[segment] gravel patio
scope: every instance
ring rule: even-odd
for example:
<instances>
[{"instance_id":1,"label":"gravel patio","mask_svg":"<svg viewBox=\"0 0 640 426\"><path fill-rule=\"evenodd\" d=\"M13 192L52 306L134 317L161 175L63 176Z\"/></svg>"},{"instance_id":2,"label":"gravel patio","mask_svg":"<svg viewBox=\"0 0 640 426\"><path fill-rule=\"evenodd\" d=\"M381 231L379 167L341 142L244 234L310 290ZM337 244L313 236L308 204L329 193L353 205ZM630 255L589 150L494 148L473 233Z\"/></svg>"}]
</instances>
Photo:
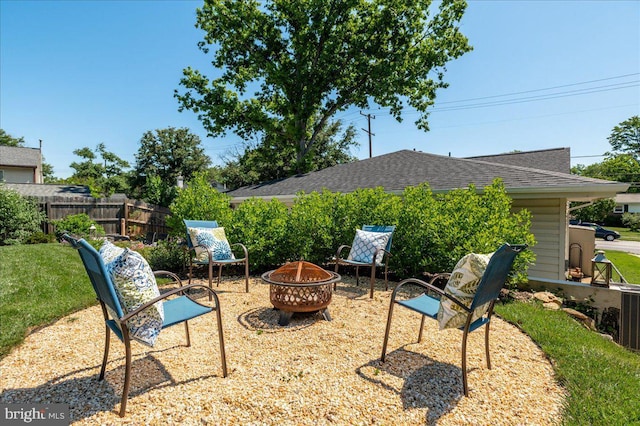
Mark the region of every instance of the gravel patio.
<instances>
[{"instance_id":1,"label":"gravel patio","mask_svg":"<svg viewBox=\"0 0 640 426\"><path fill-rule=\"evenodd\" d=\"M379 362L390 293L379 286L373 300L368 297L368 282L356 287L354 279L345 276L339 284L329 307L333 321L325 321L320 314L296 314L286 327L278 326L278 314L269 303L269 287L253 277L248 295L242 280L225 280L218 289L221 302L229 375L222 378L214 315L205 315L190 322L192 347L184 347L184 329L181 325L163 330L154 348L133 343L132 383L125 419L118 416L124 373L124 346L113 336L105 381L97 382L102 356L105 326L98 305L76 313L30 334L24 343L0 362L0 403L68 403L72 424L229 425L357 425L361 424L408 425L551 425L560 423L564 392L554 377L550 361L527 335L498 317L492 323L491 351L493 370L485 369L483 332L470 333L468 348L470 397L463 397L460 364L460 330L439 330L436 321L426 321L423 343L416 344L420 316L405 309L395 309L387 361Z\"/></svg>"}]
</instances>

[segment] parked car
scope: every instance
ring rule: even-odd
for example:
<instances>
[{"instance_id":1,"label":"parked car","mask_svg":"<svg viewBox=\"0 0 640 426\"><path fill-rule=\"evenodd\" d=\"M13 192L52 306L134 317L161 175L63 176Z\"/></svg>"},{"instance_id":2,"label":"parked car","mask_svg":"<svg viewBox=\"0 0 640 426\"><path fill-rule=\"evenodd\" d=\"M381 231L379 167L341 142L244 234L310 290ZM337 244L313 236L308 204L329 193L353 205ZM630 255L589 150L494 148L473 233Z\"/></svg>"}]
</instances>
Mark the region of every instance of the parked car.
<instances>
[{"instance_id":1,"label":"parked car","mask_svg":"<svg viewBox=\"0 0 640 426\"><path fill-rule=\"evenodd\" d=\"M589 222L581 222L577 220L570 220L570 224L573 225L585 226L593 228L595 231L595 238L602 238L607 241L612 241L616 239L620 238L620 234L616 231L610 230L603 227L597 224Z\"/></svg>"}]
</instances>

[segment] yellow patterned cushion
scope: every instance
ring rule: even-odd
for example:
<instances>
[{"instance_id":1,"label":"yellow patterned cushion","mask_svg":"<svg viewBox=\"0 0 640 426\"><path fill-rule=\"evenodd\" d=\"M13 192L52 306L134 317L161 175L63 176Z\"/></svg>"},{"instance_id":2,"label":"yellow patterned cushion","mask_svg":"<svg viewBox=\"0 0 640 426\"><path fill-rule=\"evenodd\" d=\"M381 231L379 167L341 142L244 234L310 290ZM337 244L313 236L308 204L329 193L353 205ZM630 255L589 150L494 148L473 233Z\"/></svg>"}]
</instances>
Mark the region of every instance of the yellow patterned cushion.
<instances>
[{"instance_id":1,"label":"yellow patterned cushion","mask_svg":"<svg viewBox=\"0 0 640 426\"><path fill-rule=\"evenodd\" d=\"M492 254L481 254L471 253L460 259L456 265L445 287L444 291L457 299L468 307L470 307L482 277ZM443 296L440 305L437 317L441 329L448 328L458 328L464 326L467 318L467 312L449 299ZM476 308L472 315L472 322L479 318L486 312L489 302L481 306Z\"/></svg>"}]
</instances>

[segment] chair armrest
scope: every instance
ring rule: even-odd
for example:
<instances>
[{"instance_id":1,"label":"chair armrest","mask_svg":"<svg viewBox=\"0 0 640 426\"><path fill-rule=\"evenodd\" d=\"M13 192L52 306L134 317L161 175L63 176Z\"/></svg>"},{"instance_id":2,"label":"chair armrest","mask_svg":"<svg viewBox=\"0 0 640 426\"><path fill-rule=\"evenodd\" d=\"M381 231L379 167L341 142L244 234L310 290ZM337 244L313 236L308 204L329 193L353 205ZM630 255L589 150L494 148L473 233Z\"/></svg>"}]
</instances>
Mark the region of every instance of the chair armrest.
<instances>
[{"instance_id":1,"label":"chair armrest","mask_svg":"<svg viewBox=\"0 0 640 426\"><path fill-rule=\"evenodd\" d=\"M378 248L380 249L376 249L372 258L372 266L375 266L376 264L376 259L378 256L379 252L383 252L382 263L384 262L384 257L387 256L387 260L392 255L390 252L383 248Z\"/></svg>"},{"instance_id":2,"label":"chair armrest","mask_svg":"<svg viewBox=\"0 0 640 426\"><path fill-rule=\"evenodd\" d=\"M207 286L202 284L190 284L192 285L183 286L169 291L147 302L120 318L120 322L125 322L146 309L150 307L156 303L176 294L184 294L185 291L195 288L202 288L206 291L209 291L213 297L215 301L215 307L213 307L214 310L219 307L219 301L217 293L211 289ZM200 303L195 300L191 299L194 303L197 303L203 306L207 306Z\"/></svg>"},{"instance_id":3,"label":"chair armrest","mask_svg":"<svg viewBox=\"0 0 640 426\"><path fill-rule=\"evenodd\" d=\"M342 245L337 249L336 256L336 260L340 259L340 255L341 251L345 248L347 248L351 249L351 245Z\"/></svg>"},{"instance_id":4,"label":"chair armrest","mask_svg":"<svg viewBox=\"0 0 640 426\"><path fill-rule=\"evenodd\" d=\"M182 280L174 273L169 271L161 270L156 270L158 271L153 271L154 275L154 276L158 277L163 276L168 276L173 279L177 282L179 283L179 287L182 287Z\"/></svg>"},{"instance_id":5,"label":"chair armrest","mask_svg":"<svg viewBox=\"0 0 640 426\"><path fill-rule=\"evenodd\" d=\"M242 249L244 254L243 258L245 259L248 258L248 251L245 245L244 245L240 243L234 243L230 245L231 247L238 246Z\"/></svg>"},{"instance_id":6,"label":"chair armrest","mask_svg":"<svg viewBox=\"0 0 640 426\"><path fill-rule=\"evenodd\" d=\"M425 289L425 293L428 291L432 291L451 300L467 312L472 312L469 308L455 297L447 293L443 290L431 284L419 279L415 278L410 278L404 280L398 284L394 290L391 297L391 303L396 302L396 297L398 290L402 287L407 284L411 284L416 285Z\"/></svg>"}]
</instances>

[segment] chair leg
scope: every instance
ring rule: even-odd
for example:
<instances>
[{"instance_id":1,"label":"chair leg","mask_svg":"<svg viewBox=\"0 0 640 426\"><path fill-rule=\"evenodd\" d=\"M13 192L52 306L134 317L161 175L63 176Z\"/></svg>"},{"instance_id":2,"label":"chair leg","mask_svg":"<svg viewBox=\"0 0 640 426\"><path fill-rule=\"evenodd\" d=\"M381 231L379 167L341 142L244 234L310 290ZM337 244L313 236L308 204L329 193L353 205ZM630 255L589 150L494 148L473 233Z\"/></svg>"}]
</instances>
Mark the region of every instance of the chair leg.
<instances>
[{"instance_id":1,"label":"chair leg","mask_svg":"<svg viewBox=\"0 0 640 426\"><path fill-rule=\"evenodd\" d=\"M184 324L185 324L186 342L186 346L189 347L191 346L190 341L190 336L188 324L188 321L185 321Z\"/></svg>"},{"instance_id":2,"label":"chair leg","mask_svg":"<svg viewBox=\"0 0 640 426\"><path fill-rule=\"evenodd\" d=\"M489 369L491 369L491 364L489 346L489 338L490 322L485 325L485 348L487 367Z\"/></svg>"},{"instance_id":3,"label":"chair leg","mask_svg":"<svg viewBox=\"0 0 640 426\"><path fill-rule=\"evenodd\" d=\"M189 266L189 276L188 285L190 285L192 281L193 271L193 262L191 262Z\"/></svg>"},{"instance_id":4,"label":"chair leg","mask_svg":"<svg viewBox=\"0 0 640 426\"><path fill-rule=\"evenodd\" d=\"M384 338L381 359L381 361L384 362L386 357L386 352L391 325L393 311L394 305L394 300L392 297L390 304Z\"/></svg>"},{"instance_id":5,"label":"chair leg","mask_svg":"<svg viewBox=\"0 0 640 426\"><path fill-rule=\"evenodd\" d=\"M213 270L213 266L211 262L209 262L208 265L208 281L209 287L212 291L212 280ZM211 293L209 293L209 301L211 301Z\"/></svg>"},{"instance_id":6,"label":"chair leg","mask_svg":"<svg viewBox=\"0 0 640 426\"><path fill-rule=\"evenodd\" d=\"M218 267L217 288L218 286L219 288L221 281L222 269L222 265L221 263Z\"/></svg>"},{"instance_id":7,"label":"chair leg","mask_svg":"<svg viewBox=\"0 0 640 426\"><path fill-rule=\"evenodd\" d=\"M375 282L375 273L376 269L375 265L372 265L371 268L370 287L370 298L373 299Z\"/></svg>"},{"instance_id":8,"label":"chair leg","mask_svg":"<svg viewBox=\"0 0 640 426\"><path fill-rule=\"evenodd\" d=\"M99 377L99 380L103 380L105 375L107 360L108 362L108 356L110 344L110 336L111 330L105 322L105 343L102 366Z\"/></svg>"},{"instance_id":9,"label":"chair leg","mask_svg":"<svg viewBox=\"0 0 640 426\"><path fill-rule=\"evenodd\" d=\"M468 390L466 356L467 343L468 331L468 325L464 330L463 334L462 347L462 369L463 387L464 395L468 397Z\"/></svg>"},{"instance_id":10,"label":"chair leg","mask_svg":"<svg viewBox=\"0 0 640 426\"><path fill-rule=\"evenodd\" d=\"M385 262L385 269L384 273L385 279L385 291L389 290L388 289L388 262L389 261Z\"/></svg>"},{"instance_id":11,"label":"chair leg","mask_svg":"<svg viewBox=\"0 0 640 426\"><path fill-rule=\"evenodd\" d=\"M248 258L246 258L244 264L245 262L245 292L248 293L249 293L249 269Z\"/></svg>"},{"instance_id":12,"label":"chair leg","mask_svg":"<svg viewBox=\"0 0 640 426\"><path fill-rule=\"evenodd\" d=\"M356 266L356 274L355 272L356 280L356 285L359 286L359 266Z\"/></svg>"},{"instance_id":13,"label":"chair leg","mask_svg":"<svg viewBox=\"0 0 640 426\"><path fill-rule=\"evenodd\" d=\"M336 262L335 264L334 271L337 275L339 266L339 261L336 257ZM334 292L337 288L337 283L336 281L333 285Z\"/></svg>"},{"instance_id":14,"label":"chair leg","mask_svg":"<svg viewBox=\"0 0 640 426\"><path fill-rule=\"evenodd\" d=\"M119 412L120 417L124 417L125 413L130 384L131 374L131 348L129 336L127 331L123 327L123 334L125 346L126 355L125 374L125 378L121 403L120 414Z\"/></svg>"},{"instance_id":15,"label":"chair leg","mask_svg":"<svg viewBox=\"0 0 640 426\"><path fill-rule=\"evenodd\" d=\"M228 373L227 370L226 356L224 342L222 323L221 310L218 296L214 292L213 297L215 297L215 306L216 316L218 331L220 350L222 367L223 373L223 377L226 377Z\"/></svg>"},{"instance_id":16,"label":"chair leg","mask_svg":"<svg viewBox=\"0 0 640 426\"><path fill-rule=\"evenodd\" d=\"M418 339L418 343L420 343L422 339L423 331L425 320L425 315L422 315L421 318L421 322L420 326Z\"/></svg>"}]
</instances>

